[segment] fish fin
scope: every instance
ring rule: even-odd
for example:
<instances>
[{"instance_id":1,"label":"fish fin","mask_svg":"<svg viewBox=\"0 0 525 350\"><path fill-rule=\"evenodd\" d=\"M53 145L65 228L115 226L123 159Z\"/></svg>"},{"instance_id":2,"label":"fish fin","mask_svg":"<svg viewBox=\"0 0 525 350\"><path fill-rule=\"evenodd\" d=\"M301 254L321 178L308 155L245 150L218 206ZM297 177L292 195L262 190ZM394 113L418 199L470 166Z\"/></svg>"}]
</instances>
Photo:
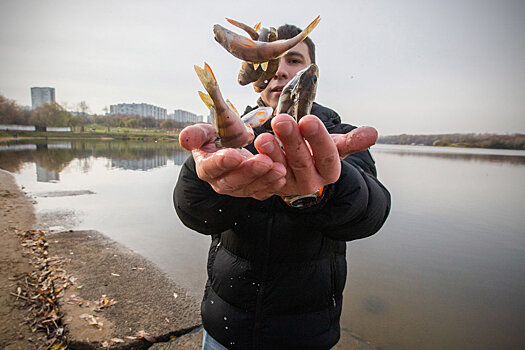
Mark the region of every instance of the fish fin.
<instances>
[{"instance_id":1,"label":"fish fin","mask_svg":"<svg viewBox=\"0 0 525 350\"><path fill-rule=\"evenodd\" d=\"M201 91L198 91L199 95L201 99L207 107L207 108L211 110L213 107L214 109L214 105L213 101L209 95Z\"/></svg>"},{"instance_id":2,"label":"fish fin","mask_svg":"<svg viewBox=\"0 0 525 350\"><path fill-rule=\"evenodd\" d=\"M240 36L239 40L239 44L242 46L250 48L255 47L256 45L255 41L253 41L253 40L243 36Z\"/></svg>"},{"instance_id":3,"label":"fish fin","mask_svg":"<svg viewBox=\"0 0 525 350\"><path fill-rule=\"evenodd\" d=\"M231 102L231 101L227 99L226 101L225 101L232 111L235 112L236 115L239 116L239 114L237 110Z\"/></svg>"},{"instance_id":4,"label":"fish fin","mask_svg":"<svg viewBox=\"0 0 525 350\"><path fill-rule=\"evenodd\" d=\"M268 67L268 62L262 62L260 65L263 71L266 71Z\"/></svg>"},{"instance_id":5,"label":"fish fin","mask_svg":"<svg viewBox=\"0 0 525 350\"><path fill-rule=\"evenodd\" d=\"M261 22L257 23L254 27L254 30L256 31L260 31L259 30L261 26Z\"/></svg>"},{"instance_id":6,"label":"fish fin","mask_svg":"<svg viewBox=\"0 0 525 350\"><path fill-rule=\"evenodd\" d=\"M258 68L260 64L258 63L253 63L254 70L258 70L256 69Z\"/></svg>"}]
</instances>

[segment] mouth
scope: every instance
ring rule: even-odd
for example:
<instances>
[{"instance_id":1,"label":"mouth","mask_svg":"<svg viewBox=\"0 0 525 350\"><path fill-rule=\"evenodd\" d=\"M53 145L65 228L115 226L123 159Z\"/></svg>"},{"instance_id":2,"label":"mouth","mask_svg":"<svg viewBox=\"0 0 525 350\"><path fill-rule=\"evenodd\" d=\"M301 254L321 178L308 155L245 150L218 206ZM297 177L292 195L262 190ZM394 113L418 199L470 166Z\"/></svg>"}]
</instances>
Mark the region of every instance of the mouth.
<instances>
[{"instance_id":1,"label":"mouth","mask_svg":"<svg viewBox=\"0 0 525 350\"><path fill-rule=\"evenodd\" d=\"M280 87L275 87L271 89L271 91L272 93L276 93L281 94L284 86L278 86Z\"/></svg>"}]
</instances>

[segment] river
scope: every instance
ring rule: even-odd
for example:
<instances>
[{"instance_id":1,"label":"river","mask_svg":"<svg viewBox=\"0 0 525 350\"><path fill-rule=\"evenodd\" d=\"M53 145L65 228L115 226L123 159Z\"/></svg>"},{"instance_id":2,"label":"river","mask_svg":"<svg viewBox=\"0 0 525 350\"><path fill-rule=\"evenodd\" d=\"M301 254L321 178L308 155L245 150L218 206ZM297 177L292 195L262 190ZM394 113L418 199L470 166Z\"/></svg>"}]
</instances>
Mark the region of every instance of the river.
<instances>
[{"instance_id":1,"label":"river","mask_svg":"<svg viewBox=\"0 0 525 350\"><path fill-rule=\"evenodd\" d=\"M392 211L383 228L373 237L348 243L349 271L342 320L342 344L347 337L360 337L379 349L525 349L525 218L525 152L412 146L377 145L372 148L380 179L392 193ZM52 230L76 229L95 229L151 260L195 296L201 297L205 279L205 264L209 238L193 232L182 225L173 210L172 193L182 163L189 154L172 143L104 141L60 141L62 142L0 144L0 167L14 173L18 184L35 199L39 225Z\"/></svg>"}]
</instances>

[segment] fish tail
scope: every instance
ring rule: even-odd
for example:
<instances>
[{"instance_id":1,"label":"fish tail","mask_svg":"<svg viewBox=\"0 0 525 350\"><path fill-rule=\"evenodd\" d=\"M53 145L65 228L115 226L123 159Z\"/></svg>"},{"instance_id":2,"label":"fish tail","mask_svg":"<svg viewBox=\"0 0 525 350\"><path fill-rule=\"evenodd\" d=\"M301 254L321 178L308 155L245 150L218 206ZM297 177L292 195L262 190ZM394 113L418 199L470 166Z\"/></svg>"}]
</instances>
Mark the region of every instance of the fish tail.
<instances>
[{"instance_id":1,"label":"fish tail","mask_svg":"<svg viewBox=\"0 0 525 350\"><path fill-rule=\"evenodd\" d=\"M303 36L305 38L312 32L320 21L321 19L319 14L306 28L305 28L301 34L301 36Z\"/></svg>"},{"instance_id":2,"label":"fish tail","mask_svg":"<svg viewBox=\"0 0 525 350\"><path fill-rule=\"evenodd\" d=\"M204 68L201 68L194 64L194 68L201 82L205 88L208 92L209 94L211 86L217 85L217 81L209 65L205 62L204 64Z\"/></svg>"}]
</instances>

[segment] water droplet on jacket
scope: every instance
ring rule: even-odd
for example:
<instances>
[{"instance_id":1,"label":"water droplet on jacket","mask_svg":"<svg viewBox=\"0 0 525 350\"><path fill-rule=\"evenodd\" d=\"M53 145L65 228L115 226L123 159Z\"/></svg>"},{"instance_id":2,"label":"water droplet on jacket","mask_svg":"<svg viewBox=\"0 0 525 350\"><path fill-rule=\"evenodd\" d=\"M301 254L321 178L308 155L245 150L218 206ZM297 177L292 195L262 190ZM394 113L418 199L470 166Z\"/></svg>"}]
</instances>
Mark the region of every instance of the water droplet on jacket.
<instances>
[{"instance_id":1,"label":"water droplet on jacket","mask_svg":"<svg viewBox=\"0 0 525 350\"><path fill-rule=\"evenodd\" d=\"M224 318L225 322L227 319L226 315Z\"/></svg>"},{"instance_id":2,"label":"water droplet on jacket","mask_svg":"<svg viewBox=\"0 0 525 350\"><path fill-rule=\"evenodd\" d=\"M230 289L231 288L234 286L230 285Z\"/></svg>"},{"instance_id":3,"label":"water droplet on jacket","mask_svg":"<svg viewBox=\"0 0 525 350\"><path fill-rule=\"evenodd\" d=\"M236 343L234 342L230 342L230 345L234 345Z\"/></svg>"},{"instance_id":4,"label":"water droplet on jacket","mask_svg":"<svg viewBox=\"0 0 525 350\"><path fill-rule=\"evenodd\" d=\"M222 212L222 209L218 209L219 212Z\"/></svg>"},{"instance_id":5,"label":"water droplet on jacket","mask_svg":"<svg viewBox=\"0 0 525 350\"><path fill-rule=\"evenodd\" d=\"M228 326L225 326L225 329L228 330Z\"/></svg>"},{"instance_id":6,"label":"water droplet on jacket","mask_svg":"<svg viewBox=\"0 0 525 350\"><path fill-rule=\"evenodd\" d=\"M206 220L204 220L204 222L206 225L208 221Z\"/></svg>"},{"instance_id":7,"label":"water droplet on jacket","mask_svg":"<svg viewBox=\"0 0 525 350\"><path fill-rule=\"evenodd\" d=\"M214 304L214 301L212 300L209 302L212 304Z\"/></svg>"},{"instance_id":8,"label":"water droplet on jacket","mask_svg":"<svg viewBox=\"0 0 525 350\"><path fill-rule=\"evenodd\" d=\"M235 226L239 223L236 222L234 222L234 226Z\"/></svg>"}]
</instances>

